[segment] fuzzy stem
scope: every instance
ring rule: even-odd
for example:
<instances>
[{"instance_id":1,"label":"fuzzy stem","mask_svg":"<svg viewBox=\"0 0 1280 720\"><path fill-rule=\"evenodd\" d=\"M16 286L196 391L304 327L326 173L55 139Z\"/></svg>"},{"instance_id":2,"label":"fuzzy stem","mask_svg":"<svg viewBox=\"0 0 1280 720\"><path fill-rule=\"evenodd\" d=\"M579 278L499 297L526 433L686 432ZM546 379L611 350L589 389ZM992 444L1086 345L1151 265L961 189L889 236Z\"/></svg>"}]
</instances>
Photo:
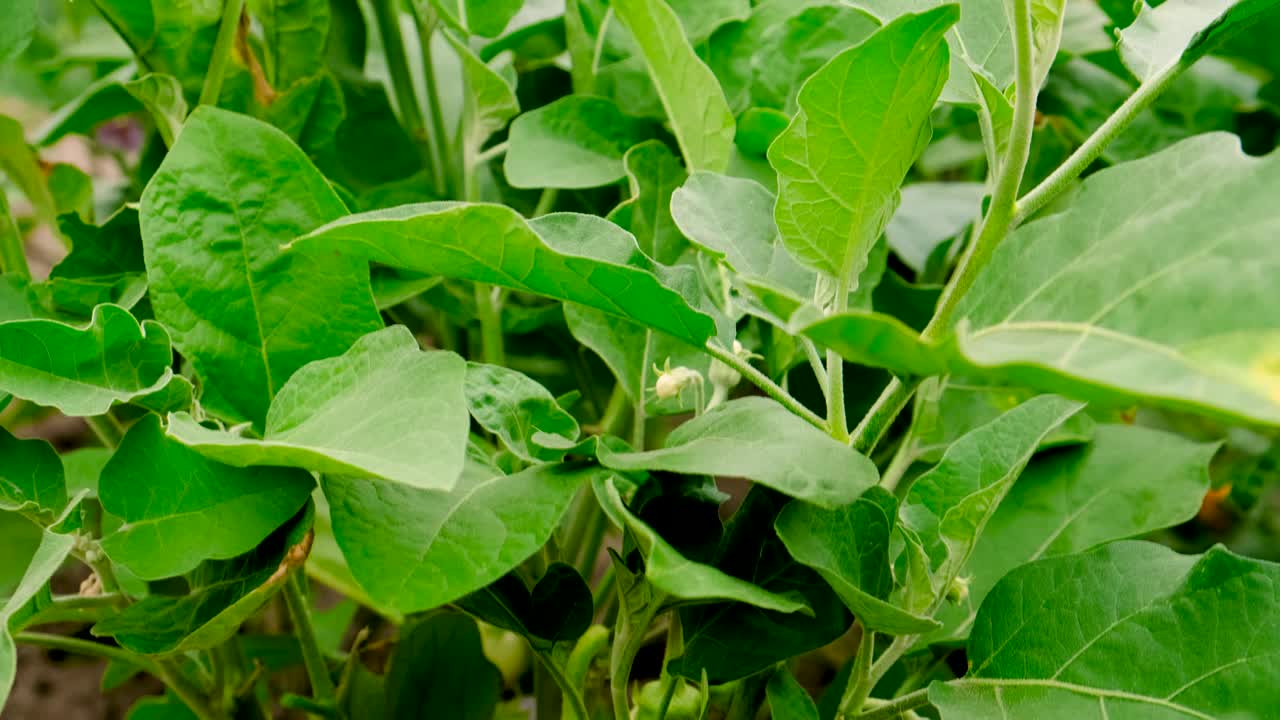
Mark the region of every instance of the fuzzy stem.
<instances>
[{"instance_id":1,"label":"fuzzy stem","mask_svg":"<svg viewBox=\"0 0 1280 720\"><path fill-rule=\"evenodd\" d=\"M216 105L220 96L226 69L244 5L244 0L225 0L207 74L198 101L198 105Z\"/></svg>"},{"instance_id":2,"label":"fuzzy stem","mask_svg":"<svg viewBox=\"0 0 1280 720\"><path fill-rule=\"evenodd\" d=\"M826 421L807 408L786 391L771 380L763 373L732 352L721 347L713 340L708 340L704 348L705 352L737 371L745 378L792 412L816 427L826 432L828 429Z\"/></svg>"},{"instance_id":3,"label":"fuzzy stem","mask_svg":"<svg viewBox=\"0 0 1280 720\"><path fill-rule=\"evenodd\" d=\"M284 592L288 613L300 646L305 667L315 699L327 704L335 698L335 688L325 660L317 642L305 590L302 584L306 582L304 573L292 572L285 584Z\"/></svg>"},{"instance_id":4,"label":"fuzzy stem","mask_svg":"<svg viewBox=\"0 0 1280 720\"><path fill-rule=\"evenodd\" d=\"M894 699L856 716L854 720L891 720L902 716L909 711L928 704L928 689L924 688Z\"/></svg>"}]
</instances>

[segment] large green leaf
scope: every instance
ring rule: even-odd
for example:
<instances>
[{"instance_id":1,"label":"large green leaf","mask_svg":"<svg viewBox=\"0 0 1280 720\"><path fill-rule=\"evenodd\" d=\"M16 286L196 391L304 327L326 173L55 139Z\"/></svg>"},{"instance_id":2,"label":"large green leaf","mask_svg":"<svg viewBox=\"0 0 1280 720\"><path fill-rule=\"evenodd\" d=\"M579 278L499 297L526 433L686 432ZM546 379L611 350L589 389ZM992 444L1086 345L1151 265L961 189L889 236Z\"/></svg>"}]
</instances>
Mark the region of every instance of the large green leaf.
<instances>
[{"instance_id":1,"label":"large green leaf","mask_svg":"<svg viewBox=\"0 0 1280 720\"><path fill-rule=\"evenodd\" d=\"M735 122L719 84L714 75L693 50L676 15L664 0L613 0L610 6L630 31L640 49L680 147L688 170L726 170L733 149Z\"/></svg>"},{"instance_id":2,"label":"large green leaf","mask_svg":"<svg viewBox=\"0 0 1280 720\"><path fill-rule=\"evenodd\" d=\"M1273 242L1280 220L1268 188L1280 180L1280 154L1259 159L1246 156L1233 136L1214 134L1191 138L1155 155L1091 175L1067 210L1021 228L1002 244L957 309L959 349L968 364L1019 384L1110 402L1134 401L1280 425L1280 390L1273 366L1280 344L1280 305L1274 302L1273 272L1280 269L1280 246Z\"/></svg>"},{"instance_id":3,"label":"large green leaf","mask_svg":"<svg viewBox=\"0 0 1280 720\"><path fill-rule=\"evenodd\" d=\"M505 446L520 458L531 462L557 460L563 457L566 449L576 443L580 431L577 421L557 403L554 397L545 387L519 372L500 366L472 362L467 365L465 383L466 402L471 415L479 425L500 438ZM465 434L465 424L460 426Z\"/></svg>"},{"instance_id":4,"label":"large green leaf","mask_svg":"<svg viewBox=\"0 0 1280 720\"><path fill-rule=\"evenodd\" d=\"M603 472L599 468L562 465L540 465L510 476L476 462L468 462L457 485L448 494L344 476L325 476L322 483L330 508L334 533L355 578L376 601L403 614L430 609L456 600L503 576L537 551L551 535L581 483Z\"/></svg>"},{"instance_id":5,"label":"large green leaf","mask_svg":"<svg viewBox=\"0 0 1280 720\"><path fill-rule=\"evenodd\" d=\"M390 720L415 720L426 717L446 716L454 720L492 720L502 691L502 677L484 653L481 633L475 621L459 612L444 612L431 614L402 628L386 677L387 714L382 716Z\"/></svg>"},{"instance_id":6,"label":"large green leaf","mask_svg":"<svg viewBox=\"0 0 1280 720\"><path fill-rule=\"evenodd\" d=\"M16 669L17 650L11 632L12 619L43 589L71 552L75 542L74 535L62 535L44 531L35 552L29 559L19 582L0 604L0 710L4 707L13 686Z\"/></svg>"},{"instance_id":7,"label":"large green leaf","mask_svg":"<svg viewBox=\"0 0 1280 720\"><path fill-rule=\"evenodd\" d=\"M1280 6L1278 0L1171 0L1153 7L1144 1L1133 24L1120 31L1119 51L1124 64L1140 80L1148 80L1174 64L1189 65L1217 47L1224 40Z\"/></svg>"},{"instance_id":8,"label":"large green leaf","mask_svg":"<svg viewBox=\"0 0 1280 720\"><path fill-rule=\"evenodd\" d=\"M670 334L700 348L715 331L711 318L691 308L687 301L653 274L654 265L640 254L632 237L601 218L563 213L548 215L529 222L507 207L494 205L442 203L406 206L354 215L326 225L290 244L292 248L319 252L340 248L388 265L508 287L581 304Z\"/></svg>"},{"instance_id":9,"label":"large green leaf","mask_svg":"<svg viewBox=\"0 0 1280 720\"><path fill-rule=\"evenodd\" d=\"M281 588L291 572L299 571L310 549L313 506L308 502L292 518L242 555L228 559L204 561L186 576L188 590L182 595L151 594L117 614L97 623L90 631L96 636L113 636L122 647L144 654L166 654L206 649L218 646L237 633L241 625L260 609Z\"/></svg>"},{"instance_id":10,"label":"large green leaf","mask_svg":"<svg viewBox=\"0 0 1280 720\"><path fill-rule=\"evenodd\" d=\"M18 439L0 426L0 457L4 458L0 471L0 511L19 512L47 524L59 515L67 505L68 495L62 461L55 450L47 441L40 439Z\"/></svg>"},{"instance_id":11,"label":"large green leaf","mask_svg":"<svg viewBox=\"0 0 1280 720\"><path fill-rule=\"evenodd\" d=\"M16 0L7 8L5 23L0 28L0 62L6 63L11 59L19 55L27 48L38 25L38 14L39 3L35 0ZM0 707L4 704L0 699Z\"/></svg>"},{"instance_id":12,"label":"large green leaf","mask_svg":"<svg viewBox=\"0 0 1280 720\"><path fill-rule=\"evenodd\" d=\"M0 390L40 405L56 407L69 416L91 416L105 413L115 402L126 402L160 389L171 377L172 355L168 333L160 324L150 321L140 323L127 311L115 305L101 305L94 309L90 323L83 328L43 319L14 320L0 323Z\"/></svg>"},{"instance_id":13,"label":"large green leaf","mask_svg":"<svg viewBox=\"0 0 1280 720\"><path fill-rule=\"evenodd\" d=\"M929 557L931 567L944 586L962 570L988 523L1043 438L1081 409L1083 405L1057 396L1046 395L1033 398L958 439L947 451L940 462L912 484L901 510L902 523L916 533Z\"/></svg>"},{"instance_id":14,"label":"large green leaf","mask_svg":"<svg viewBox=\"0 0 1280 720\"><path fill-rule=\"evenodd\" d=\"M827 507L847 505L876 483L878 475L870 460L812 426L769 398L748 397L730 401L683 424L669 434L662 449L639 452L617 453L602 444L598 451L601 462L608 467L621 470L660 470L690 474L744 477L796 498Z\"/></svg>"},{"instance_id":15,"label":"large green leaf","mask_svg":"<svg viewBox=\"0 0 1280 720\"><path fill-rule=\"evenodd\" d=\"M877 487L869 490L852 503L832 509L825 509L801 502L791 502L775 521L776 533L796 560L816 570L832 587L865 628L896 634L918 634L938 627L938 623L928 618L914 615L890 603L889 596L894 587L889 545L897 515L897 503L893 495Z\"/></svg>"},{"instance_id":16,"label":"large green leaf","mask_svg":"<svg viewBox=\"0 0 1280 720\"><path fill-rule=\"evenodd\" d=\"M405 326L394 326L362 337L343 356L315 361L301 368L283 385L268 411L263 440L206 428L184 413L169 417L168 435L210 459L240 467L267 465L303 468L312 472L369 475L419 488L441 490L451 489L462 469L468 426L463 389L465 364L459 356L445 351L423 352L412 333Z\"/></svg>"},{"instance_id":17,"label":"large green leaf","mask_svg":"<svg viewBox=\"0 0 1280 720\"><path fill-rule=\"evenodd\" d=\"M1217 546L1202 556L1180 556L1163 545L1123 541L1087 553L1043 560L1013 571L993 589L980 610L968 648L970 671L964 679L931 685L928 698L948 720L996 717L1072 718L1265 718L1280 704L1280 686L1273 682L1280 669L1280 566L1242 557Z\"/></svg>"},{"instance_id":18,"label":"large green leaf","mask_svg":"<svg viewBox=\"0 0 1280 720\"><path fill-rule=\"evenodd\" d=\"M853 620L838 597L816 572L794 561L774 531L775 520L789 499L764 487L754 487L728 523L715 558L715 566L727 574L777 594L802 598L813 614L776 612L742 602L724 602L691 606L680 609L685 652L668 665L670 671L696 682L706 676L711 683L719 684L746 677L835 641L847 631Z\"/></svg>"},{"instance_id":19,"label":"large green leaf","mask_svg":"<svg viewBox=\"0 0 1280 720\"><path fill-rule=\"evenodd\" d=\"M517 188L587 188L612 183L625 177L623 158L629 148L654 136L654 129L650 122L625 115L612 100L592 96L570 95L544 106L522 114L512 122L509 135L509 148L504 161L504 171L507 181Z\"/></svg>"},{"instance_id":20,"label":"large green leaf","mask_svg":"<svg viewBox=\"0 0 1280 720\"><path fill-rule=\"evenodd\" d=\"M1012 569L1041 558L1077 553L1110 541L1141 535L1189 520L1196 515L1209 484L1209 464L1217 445L1195 443L1172 434L1134 426L1099 425L1090 444L1049 452L1032 460L994 514L976 545L963 574L970 578L968 606L949 608L942 615L951 637L963 637L985 595Z\"/></svg>"},{"instance_id":21,"label":"large green leaf","mask_svg":"<svg viewBox=\"0 0 1280 720\"><path fill-rule=\"evenodd\" d=\"M670 210L676 224L688 239L703 249L723 258L728 265L742 275L763 280L801 298L813 296L815 275L795 260L780 241L773 213L776 200L772 193L752 180L705 172L696 172L671 195Z\"/></svg>"},{"instance_id":22,"label":"large green leaf","mask_svg":"<svg viewBox=\"0 0 1280 720\"><path fill-rule=\"evenodd\" d=\"M540 650L550 650L556 643L576 641L590 627L594 614L594 608L591 588L575 568L564 563L552 563L531 589L517 573L509 573L497 581L458 601L456 605L488 623L521 634Z\"/></svg>"},{"instance_id":23,"label":"large green leaf","mask_svg":"<svg viewBox=\"0 0 1280 720\"><path fill-rule=\"evenodd\" d=\"M346 209L326 179L282 132L245 116L204 107L195 111L143 194L141 220L151 299L156 317L174 332L174 344L193 365L204 384L203 407L233 420L250 420L260 427L273 397L296 370L308 362L342 353L363 334L381 327L363 261L334 247L323 253L281 252L280 245L346 213Z\"/></svg>"},{"instance_id":24,"label":"large green leaf","mask_svg":"<svg viewBox=\"0 0 1280 720\"><path fill-rule=\"evenodd\" d=\"M602 507L615 525L624 530L633 538L644 558L644 577L651 584L663 592L681 600L698 601L725 600L745 603L761 609L791 613L809 608L793 595L784 596L764 589L750 582L731 576L712 566L690 560L682 555L647 524L638 518L627 508L612 477L605 476L594 481L596 496Z\"/></svg>"},{"instance_id":25,"label":"large green leaf","mask_svg":"<svg viewBox=\"0 0 1280 720\"><path fill-rule=\"evenodd\" d=\"M921 15L905 15L871 35L867 40L837 56L807 80L797 99L800 109L790 126L769 148L769 161L779 173L779 195L775 213L779 230L788 249L804 264L850 283L867 263L867 256L899 203L899 187L911 165L927 144L931 133L929 115L947 76L948 51L943 38L958 16L955 6L945 6Z\"/></svg>"},{"instance_id":26,"label":"large green leaf","mask_svg":"<svg viewBox=\"0 0 1280 720\"><path fill-rule=\"evenodd\" d=\"M635 236L639 248L650 258L664 264L674 264L688 245L672 217L671 208L673 194L688 176L679 161L666 145L658 140L644 142L628 150L623 160L630 186L630 197L611 212L607 218Z\"/></svg>"},{"instance_id":27,"label":"large green leaf","mask_svg":"<svg viewBox=\"0 0 1280 720\"><path fill-rule=\"evenodd\" d=\"M144 579L160 579L188 572L207 559L228 560L251 550L298 511L307 501L315 483L307 473L286 468L235 468L212 461L164 434L158 416L148 415L132 426L102 471L98 492L104 509L124 520L120 528L103 540L103 548L114 561Z\"/></svg>"}]
</instances>

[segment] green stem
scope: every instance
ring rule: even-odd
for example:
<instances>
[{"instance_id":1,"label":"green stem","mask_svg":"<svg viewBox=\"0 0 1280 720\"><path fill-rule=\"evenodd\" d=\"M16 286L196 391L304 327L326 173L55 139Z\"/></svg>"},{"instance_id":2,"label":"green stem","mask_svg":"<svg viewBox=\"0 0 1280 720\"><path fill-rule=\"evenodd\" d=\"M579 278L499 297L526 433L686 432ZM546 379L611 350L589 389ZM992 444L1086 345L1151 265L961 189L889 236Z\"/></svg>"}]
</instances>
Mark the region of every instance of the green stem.
<instances>
[{"instance_id":1,"label":"green stem","mask_svg":"<svg viewBox=\"0 0 1280 720\"><path fill-rule=\"evenodd\" d=\"M439 93L431 42L437 23L433 10L427 10L431 17L421 19L427 21L418 23L423 62L425 87L431 124L436 168L435 174L438 189L442 197L450 197L458 189L450 187L450 169L456 167L455 163L449 156L450 145L444 123L444 118ZM469 174L474 170L466 167L463 171Z\"/></svg>"},{"instance_id":2,"label":"green stem","mask_svg":"<svg viewBox=\"0 0 1280 720\"><path fill-rule=\"evenodd\" d=\"M564 715L568 716L572 710L572 716L578 720L591 720L582 693L570 680L562 668L555 663L553 659L544 653L535 651L535 655L540 662L547 675L559 689L565 702L564 709ZM553 717L540 711L537 717Z\"/></svg>"},{"instance_id":3,"label":"green stem","mask_svg":"<svg viewBox=\"0 0 1280 720\"><path fill-rule=\"evenodd\" d=\"M122 433L111 418L107 415L83 417L90 429L103 445L108 449L117 447L122 437Z\"/></svg>"},{"instance_id":4,"label":"green stem","mask_svg":"<svg viewBox=\"0 0 1280 720\"><path fill-rule=\"evenodd\" d=\"M856 720L890 720L900 717L906 712L928 704L928 689L924 688L894 699L856 716Z\"/></svg>"},{"instance_id":5,"label":"green stem","mask_svg":"<svg viewBox=\"0 0 1280 720\"><path fill-rule=\"evenodd\" d=\"M1013 221L1017 193L1028 161L1035 113L1036 93L1032 64L1032 37L1030 0L1016 0L1013 4L1015 59L1015 104L1009 142L987 213L978 236L965 252L955 272L945 288L934 316L921 334L922 340L933 341L949 331L956 308L1009 230ZM870 412L854 431L851 445L862 453L873 448L910 399L915 387L915 383L905 383L895 378L884 390Z\"/></svg>"},{"instance_id":6,"label":"green stem","mask_svg":"<svg viewBox=\"0 0 1280 720\"><path fill-rule=\"evenodd\" d=\"M476 282L474 292L481 329L482 355L484 362L496 365L505 365L504 339L500 311L494 286Z\"/></svg>"},{"instance_id":7,"label":"green stem","mask_svg":"<svg viewBox=\"0 0 1280 720\"><path fill-rule=\"evenodd\" d=\"M805 337L800 337L799 340L824 397L827 398L829 394L829 388L827 378L827 373L822 360L816 347L812 340Z\"/></svg>"},{"instance_id":8,"label":"green stem","mask_svg":"<svg viewBox=\"0 0 1280 720\"><path fill-rule=\"evenodd\" d=\"M577 567L581 575L589 581L593 577L602 544L608 528L609 522L607 516L594 500L594 495L589 493L588 502L582 512L588 513L588 521L578 549L570 548L571 552L578 552Z\"/></svg>"},{"instance_id":9,"label":"green stem","mask_svg":"<svg viewBox=\"0 0 1280 720\"><path fill-rule=\"evenodd\" d=\"M633 407L631 443L635 450L644 451L647 419L645 397L648 391L648 381L652 330L646 330L644 337L644 345L641 357L638 397Z\"/></svg>"},{"instance_id":10,"label":"green stem","mask_svg":"<svg viewBox=\"0 0 1280 720\"><path fill-rule=\"evenodd\" d=\"M909 430L895 453L888 466L882 474L880 482L881 487L890 492L894 492L905 473L916 459L915 444L912 434Z\"/></svg>"},{"instance_id":11,"label":"green stem","mask_svg":"<svg viewBox=\"0 0 1280 720\"><path fill-rule=\"evenodd\" d=\"M408 64L398 17L398 0L372 0L372 5L388 68L392 82L392 89L403 124L416 141L421 142L424 137L425 127Z\"/></svg>"},{"instance_id":12,"label":"green stem","mask_svg":"<svg viewBox=\"0 0 1280 720\"><path fill-rule=\"evenodd\" d=\"M580 0L566 0L564 18L565 31L571 65L572 88L575 94L594 94L595 78L594 58L595 52L594 44L586 28L581 13Z\"/></svg>"},{"instance_id":13,"label":"green stem","mask_svg":"<svg viewBox=\"0 0 1280 720\"><path fill-rule=\"evenodd\" d=\"M89 596L74 595L54 597L52 601L21 624L22 627L55 623L94 623L116 614L128 604L127 597L117 593L108 593L103 595Z\"/></svg>"},{"instance_id":14,"label":"green stem","mask_svg":"<svg viewBox=\"0 0 1280 720\"><path fill-rule=\"evenodd\" d=\"M612 563L610 563L593 592L593 605L598 616L604 610L606 605L616 600L616 595L614 592L617 580L616 569Z\"/></svg>"},{"instance_id":15,"label":"green stem","mask_svg":"<svg viewBox=\"0 0 1280 720\"><path fill-rule=\"evenodd\" d=\"M335 687L324 657L318 646L305 589L306 575L301 572L292 572L285 584L284 591L287 608L294 632L298 639L306 671L310 681L313 696L323 703L330 703L335 698Z\"/></svg>"},{"instance_id":16,"label":"green stem","mask_svg":"<svg viewBox=\"0 0 1280 720\"><path fill-rule=\"evenodd\" d=\"M837 718L843 720L851 717L861 710L873 688L871 676L872 659L874 655L875 633L864 629L858 646L852 671L838 709Z\"/></svg>"},{"instance_id":17,"label":"green stem","mask_svg":"<svg viewBox=\"0 0 1280 720\"><path fill-rule=\"evenodd\" d=\"M849 438L844 396L843 358L834 350L828 350L826 359L827 411L826 420L830 435L840 442L847 442ZM828 314L838 314L847 310L851 270L843 273L836 281L835 297Z\"/></svg>"},{"instance_id":18,"label":"green stem","mask_svg":"<svg viewBox=\"0 0 1280 720\"><path fill-rule=\"evenodd\" d=\"M38 632L19 632L13 637L16 643L58 650L71 653L107 659L134 665L153 675L159 675L159 667L150 659L119 647L72 637Z\"/></svg>"},{"instance_id":19,"label":"green stem","mask_svg":"<svg viewBox=\"0 0 1280 720\"><path fill-rule=\"evenodd\" d=\"M625 417L628 403L626 392L621 383L615 383L608 402L598 424L598 431L600 435L618 434Z\"/></svg>"},{"instance_id":20,"label":"green stem","mask_svg":"<svg viewBox=\"0 0 1280 720\"><path fill-rule=\"evenodd\" d=\"M713 357L739 372L742 376L792 412L824 432L828 431L827 422L810 410L761 372L734 353L719 346L713 338L707 342L703 349Z\"/></svg>"},{"instance_id":21,"label":"green stem","mask_svg":"<svg viewBox=\"0 0 1280 720\"><path fill-rule=\"evenodd\" d=\"M1142 83L1132 95L1095 130L1075 152L1052 173L1024 196L1017 201L1012 223L1015 228L1046 205L1064 190L1102 154L1107 146L1126 129L1137 116L1152 104L1187 67L1181 63L1174 63Z\"/></svg>"},{"instance_id":22,"label":"green stem","mask_svg":"<svg viewBox=\"0 0 1280 720\"><path fill-rule=\"evenodd\" d=\"M244 5L244 0L224 0L219 26L211 56L210 64L198 101L198 105L216 105L220 95L227 66Z\"/></svg>"},{"instance_id":23,"label":"green stem","mask_svg":"<svg viewBox=\"0 0 1280 720\"><path fill-rule=\"evenodd\" d=\"M502 156L507 152L509 145L507 141L503 141L492 146L476 154L473 162L476 165L481 165Z\"/></svg>"},{"instance_id":24,"label":"green stem","mask_svg":"<svg viewBox=\"0 0 1280 720\"><path fill-rule=\"evenodd\" d=\"M679 683L678 678L667 669L673 659L683 654L683 633L678 610L672 610L670 615L667 644L665 649L661 683L662 697L655 720L665 720L671 703Z\"/></svg>"},{"instance_id":25,"label":"green stem","mask_svg":"<svg viewBox=\"0 0 1280 720\"><path fill-rule=\"evenodd\" d=\"M559 190L556 188L546 188L541 193L538 201L532 213L532 217L536 218L551 212L558 198Z\"/></svg>"},{"instance_id":26,"label":"green stem","mask_svg":"<svg viewBox=\"0 0 1280 720\"><path fill-rule=\"evenodd\" d=\"M628 685L635 658L644 641L647 630L656 614L661 603L660 599L654 598L643 611L633 617L624 612L617 633L611 655L610 670L610 688L615 720L630 720L628 696Z\"/></svg>"}]
</instances>

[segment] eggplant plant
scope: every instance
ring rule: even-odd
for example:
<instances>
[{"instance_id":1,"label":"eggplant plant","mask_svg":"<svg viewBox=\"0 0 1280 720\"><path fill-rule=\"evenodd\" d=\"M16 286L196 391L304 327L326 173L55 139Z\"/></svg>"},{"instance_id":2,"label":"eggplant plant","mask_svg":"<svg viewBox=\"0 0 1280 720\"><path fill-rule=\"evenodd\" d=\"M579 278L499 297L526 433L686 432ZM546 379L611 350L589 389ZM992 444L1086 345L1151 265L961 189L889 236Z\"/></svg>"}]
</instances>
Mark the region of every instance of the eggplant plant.
<instances>
[{"instance_id":1,"label":"eggplant plant","mask_svg":"<svg viewBox=\"0 0 1280 720\"><path fill-rule=\"evenodd\" d=\"M213 0L7 0L0 41L0 229L0 708L24 680L19 645L105 660L104 691L140 674L154 679L129 719L255 720L275 717L590 720L878 720L890 718L1278 718L1280 701L1280 177L1280 3L1276 0Z\"/></svg>"}]
</instances>

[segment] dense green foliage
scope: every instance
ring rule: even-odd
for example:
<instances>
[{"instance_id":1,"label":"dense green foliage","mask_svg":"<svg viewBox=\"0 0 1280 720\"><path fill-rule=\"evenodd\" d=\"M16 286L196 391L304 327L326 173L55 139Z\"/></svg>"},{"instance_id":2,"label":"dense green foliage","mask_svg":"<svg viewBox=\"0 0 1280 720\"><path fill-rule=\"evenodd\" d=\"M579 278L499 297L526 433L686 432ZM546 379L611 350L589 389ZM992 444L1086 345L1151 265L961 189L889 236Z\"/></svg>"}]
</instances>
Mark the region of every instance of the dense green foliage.
<instances>
[{"instance_id":1,"label":"dense green foliage","mask_svg":"<svg viewBox=\"0 0 1280 720\"><path fill-rule=\"evenodd\" d=\"M146 672L166 689L135 704L130 719L265 720L270 717L597 720L976 718L1276 718L1280 698L1280 152L1280 0L217 0L8 1L0 31L0 139L0 709L21 677L19 643L110 659L103 688Z\"/></svg>"}]
</instances>

